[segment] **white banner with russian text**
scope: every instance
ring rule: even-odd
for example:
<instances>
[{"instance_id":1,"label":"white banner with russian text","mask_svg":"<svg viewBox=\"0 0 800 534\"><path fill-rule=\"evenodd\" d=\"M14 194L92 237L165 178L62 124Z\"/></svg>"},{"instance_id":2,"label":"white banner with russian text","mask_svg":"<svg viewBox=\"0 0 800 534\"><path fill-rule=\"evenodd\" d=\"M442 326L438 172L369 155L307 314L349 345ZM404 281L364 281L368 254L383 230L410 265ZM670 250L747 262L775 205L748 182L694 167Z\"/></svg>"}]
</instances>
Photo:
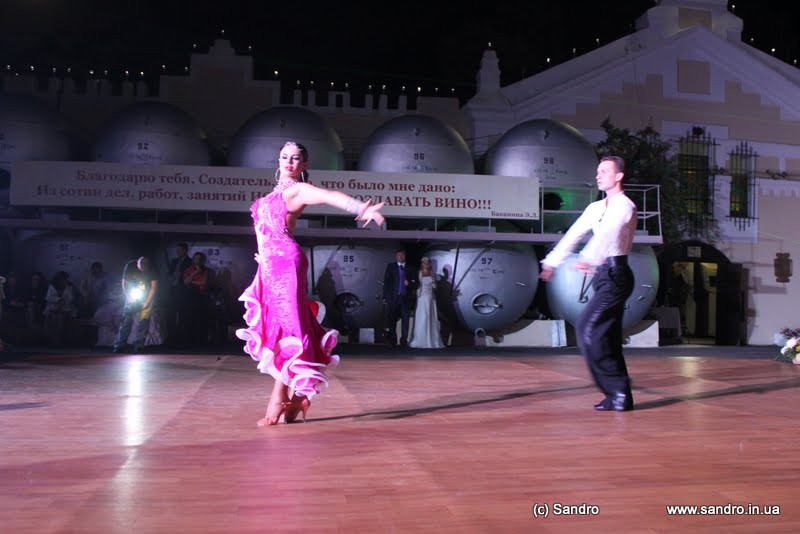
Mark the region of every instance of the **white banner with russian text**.
<instances>
[{"instance_id":1,"label":"white banner with russian text","mask_svg":"<svg viewBox=\"0 0 800 534\"><path fill-rule=\"evenodd\" d=\"M14 161L11 168L10 204L18 205L90 207L225 212L247 211L256 199L269 193L276 184L271 170L235 167L123 164L93 162ZM539 182L538 178L434 173L389 173L311 170L311 184L339 191L363 200L371 197L374 203L386 202L382 213L388 217L463 218L534 220L539 218ZM307 206L304 213L322 215L342 215L341 211L329 205Z\"/></svg>"}]
</instances>

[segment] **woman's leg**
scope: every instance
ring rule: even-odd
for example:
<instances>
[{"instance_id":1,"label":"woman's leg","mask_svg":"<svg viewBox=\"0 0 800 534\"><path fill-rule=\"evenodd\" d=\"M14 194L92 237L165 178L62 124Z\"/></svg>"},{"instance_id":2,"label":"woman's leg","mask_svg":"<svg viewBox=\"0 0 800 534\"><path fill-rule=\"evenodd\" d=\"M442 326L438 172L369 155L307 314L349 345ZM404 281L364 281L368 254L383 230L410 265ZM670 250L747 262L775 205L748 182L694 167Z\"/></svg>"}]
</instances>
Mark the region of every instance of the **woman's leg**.
<instances>
[{"instance_id":1,"label":"woman's leg","mask_svg":"<svg viewBox=\"0 0 800 534\"><path fill-rule=\"evenodd\" d=\"M261 419L257 421L258 426L270 426L285 422L285 415L286 409L290 406L291 402L289 398L288 387L279 380L275 380L272 392L268 404L265 416Z\"/></svg>"}]
</instances>

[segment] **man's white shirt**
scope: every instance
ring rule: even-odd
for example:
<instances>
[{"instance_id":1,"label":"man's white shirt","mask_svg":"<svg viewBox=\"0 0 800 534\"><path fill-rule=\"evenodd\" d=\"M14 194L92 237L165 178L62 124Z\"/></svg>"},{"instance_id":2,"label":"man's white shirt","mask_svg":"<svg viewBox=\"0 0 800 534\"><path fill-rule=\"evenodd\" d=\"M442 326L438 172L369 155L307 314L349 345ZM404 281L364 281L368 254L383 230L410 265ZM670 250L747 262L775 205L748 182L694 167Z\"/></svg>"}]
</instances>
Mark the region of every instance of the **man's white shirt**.
<instances>
[{"instance_id":1,"label":"man's white shirt","mask_svg":"<svg viewBox=\"0 0 800 534\"><path fill-rule=\"evenodd\" d=\"M627 255L631 252L637 221L637 212L635 204L622 192L613 196L591 203L542 262L546 267L555 268L562 264L590 231L593 235L580 253L581 259L587 263L596 266L603 264L607 257Z\"/></svg>"}]
</instances>

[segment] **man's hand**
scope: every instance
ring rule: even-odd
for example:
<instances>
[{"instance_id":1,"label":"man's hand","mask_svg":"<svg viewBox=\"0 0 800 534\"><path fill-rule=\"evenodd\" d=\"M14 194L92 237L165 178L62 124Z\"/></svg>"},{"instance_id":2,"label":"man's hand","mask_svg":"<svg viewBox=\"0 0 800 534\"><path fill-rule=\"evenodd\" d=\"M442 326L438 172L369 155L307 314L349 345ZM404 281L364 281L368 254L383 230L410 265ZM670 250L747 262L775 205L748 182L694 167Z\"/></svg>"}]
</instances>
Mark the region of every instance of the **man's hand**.
<instances>
[{"instance_id":1,"label":"man's hand","mask_svg":"<svg viewBox=\"0 0 800 534\"><path fill-rule=\"evenodd\" d=\"M545 282L547 282L552 278L554 271L554 269L550 267L543 265L542 264L542 268L539 274L539 279Z\"/></svg>"},{"instance_id":2,"label":"man's hand","mask_svg":"<svg viewBox=\"0 0 800 534\"><path fill-rule=\"evenodd\" d=\"M144 320L150 318L150 317L152 313L152 306L148 304L148 305L142 307L140 311L140 320Z\"/></svg>"},{"instance_id":3,"label":"man's hand","mask_svg":"<svg viewBox=\"0 0 800 534\"><path fill-rule=\"evenodd\" d=\"M578 261L573 264L572 268L579 271L583 272L584 274L588 274L592 275L595 274L596 270L594 266L584 261Z\"/></svg>"}]
</instances>

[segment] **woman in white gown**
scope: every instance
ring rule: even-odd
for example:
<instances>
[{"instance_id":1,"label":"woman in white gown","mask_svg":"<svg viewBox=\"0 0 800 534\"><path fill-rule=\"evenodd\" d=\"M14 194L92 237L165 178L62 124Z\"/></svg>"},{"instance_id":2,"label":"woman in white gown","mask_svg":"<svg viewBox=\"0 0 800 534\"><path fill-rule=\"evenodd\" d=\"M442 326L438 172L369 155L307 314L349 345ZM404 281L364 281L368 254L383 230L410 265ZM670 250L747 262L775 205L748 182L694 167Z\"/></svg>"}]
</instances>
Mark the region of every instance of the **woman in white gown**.
<instances>
[{"instance_id":1,"label":"woman in white gown","mask_svg":"<svg viewBox=\"0 0 800 534\"><path fill-rule=\"evenodd\" d=\"M436 286L434 275L429 258L423 257L420 262L419 281L419 288L417 292L417 303L414 318L412 338L408 344L413 348L444 348L442 341L434 291Z\"/></svg>"}]
</instances>

